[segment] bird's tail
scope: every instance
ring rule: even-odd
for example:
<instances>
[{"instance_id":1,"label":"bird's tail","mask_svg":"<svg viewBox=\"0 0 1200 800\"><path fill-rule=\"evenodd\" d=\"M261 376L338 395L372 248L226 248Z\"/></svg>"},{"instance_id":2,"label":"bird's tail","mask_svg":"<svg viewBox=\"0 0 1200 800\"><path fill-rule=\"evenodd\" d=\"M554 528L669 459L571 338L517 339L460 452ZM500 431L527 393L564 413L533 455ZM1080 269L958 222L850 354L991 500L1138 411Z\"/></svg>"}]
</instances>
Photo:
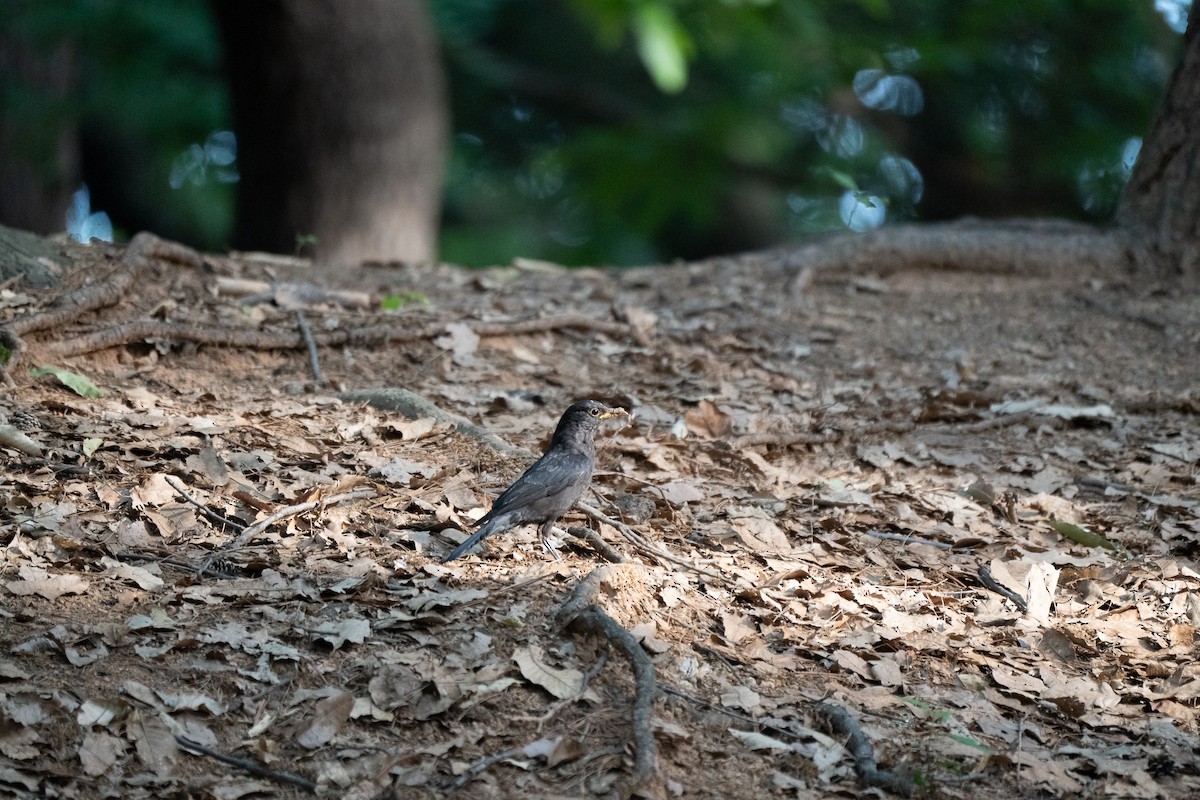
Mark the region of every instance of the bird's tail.
<instances>
[{"instance_id":1,"label":"bird's tail","mask_svg":"<svg viewBox=\"0 0 1200 800\"><path fill-rule=\"evenodd\" d=\"M456 547L448 554L440 559L441 563L447 563L460 557L472 549L477 545L486 537L492 533L499 527L498 520L493 519L489 521Z\"/></svg>"}]
</instances>

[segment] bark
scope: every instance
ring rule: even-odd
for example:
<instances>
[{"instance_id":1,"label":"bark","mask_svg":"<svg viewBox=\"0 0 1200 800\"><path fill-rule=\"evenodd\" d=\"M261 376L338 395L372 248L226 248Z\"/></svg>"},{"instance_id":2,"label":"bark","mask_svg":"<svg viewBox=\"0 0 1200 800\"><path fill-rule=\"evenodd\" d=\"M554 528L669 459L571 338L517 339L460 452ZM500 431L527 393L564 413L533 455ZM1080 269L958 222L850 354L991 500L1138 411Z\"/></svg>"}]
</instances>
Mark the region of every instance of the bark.
<instances>
[{"instance_id":1,"label":"bark","mask_svg":"<svg viewBox=\"0 0 1200 800\"><path fill-rule=\"evenodd\" d=\"M1157 111L1117 210L1116 223L1128 233L1133 246L1130 253L1135 266L1143 271L1169 276L1200 276L1200 114L1200 2L1191 7L1185 39L1185 51L1169 82L1165 96Z\"/></svg>"},{"instance_id":2,"label":"bark","mask_svg":"<svg viewBox=\"0 0 1200 800\"><path fill-rule=\"evenodd\" d=\"M20 39L15 33L0 26L0 75L5 78L5 94L0 105L0 223L45 235L64 230L71 194L80 186L81 176L78 119L67 113L53 125L47 125L48 108L69 108L68 97L75 87L75 47L72 41L59 42L50 50Z\"/></svg>"},{"instance_id":3,"label":"bark","mask_svg":"<svg viewBox=\"0 0 1200 800\"><path fill-rule=\"evenodd\" d=\"M292 252L298 235L316 237L316 255L322 263L341 264L371 260L429 260L435 255L443 156L448 127L444 83L436 41L423 3L359 0L349 6L330 0L273 0L249 3L238 0L214 0L213 7L225 47L239 148L238 210L233 237L235 247Z\"/></svg>"}]
</instances>

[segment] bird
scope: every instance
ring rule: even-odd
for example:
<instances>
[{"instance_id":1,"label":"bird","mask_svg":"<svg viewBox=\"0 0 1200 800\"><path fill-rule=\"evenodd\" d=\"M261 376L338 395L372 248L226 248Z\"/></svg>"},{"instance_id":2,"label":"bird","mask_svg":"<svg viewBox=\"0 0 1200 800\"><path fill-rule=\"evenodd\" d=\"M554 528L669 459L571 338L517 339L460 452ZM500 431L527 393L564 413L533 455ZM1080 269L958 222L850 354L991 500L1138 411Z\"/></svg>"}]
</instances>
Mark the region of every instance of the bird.
<instances>
[{"instance_id":1,"label":"bird","mask_svg":"<svg viewBox=\"0 0 1200 800\"><path fill-rule=\"evenodd\" d=\"M560 419L550 443L542 456L496 499L488 513L480 519L474 533L441 559L441 563L453 561L472 549L488 536L525 524L538 524L543 546L557 558L557 554L547 539L555 522L579 500L590 484L596 461L594 437L603 420L629 415L627 410L589 399L576 402L569 406Z\"/></svg>"}]
</instances>

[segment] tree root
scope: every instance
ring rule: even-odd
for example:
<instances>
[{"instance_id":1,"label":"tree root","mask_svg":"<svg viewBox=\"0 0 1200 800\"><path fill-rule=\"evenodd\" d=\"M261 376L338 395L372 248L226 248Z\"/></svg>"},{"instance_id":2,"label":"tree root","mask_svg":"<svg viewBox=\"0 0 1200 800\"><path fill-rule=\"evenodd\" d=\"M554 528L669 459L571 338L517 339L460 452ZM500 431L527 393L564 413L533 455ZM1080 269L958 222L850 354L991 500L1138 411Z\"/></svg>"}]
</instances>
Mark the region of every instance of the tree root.
<instances>
[{"instance_id":1,"label":"tree root","mask_svg":"<svg viewBox=\"0 0 1200 800\"><path fill-rule=\"evenodd\" d=\"M656 692L656 681L653 663L634 636L611 617L597 602L602 586L614 568L610 566L603 566L595 569L576 585L555 617L562 629L573 629L602 636L625 654L633 667L635 686L635 696L632 713L635 777L639 788L657 776L657 746L651 727L652 710Z\"/></svg>"},{"instance_id":2,"label":"tree root","mask_svg":"<svg viewBox=\"0 0 1200 800\"><path fill-rule=\"evenodd\" d=\"M298 331L267 331L256 329L139 319L105 327L89 334L54 342L45 347L47 354L60 359L152 339L193 342L199 344L256 349L294 350L308 347L311 356L313 348L352 345L366 346L429 340L445 333L445 322L433 322L414 327L410 318L327 331L310 331L301 320ZM100 277L91 279L83 286L58 297L47 310L15 318L0 328L0 343L15 353L24 349L23 337L35 332L61 329L89 312L116 305L146 281L146 275L163 262L172 262L195 268L203 265L206 258L185 246L162 240L148 233L138 233L121 253L116 263ZM648 344L647 333L623 322L570 314L550 318L501 322L469 322L469 328L480 337L512 336L571 329L601 333L615 337L631 339L643 346ZM294 292L302 303L306 294ZM6 373L0 376L11 384Z\"/></svg>"},{"instance_id":3,"label":"tree root","mask_svg":"<svg viewBox=\"0 0 1200 800\"><path fill-rule=\"evenodd\" d=\"M840 233L814 237L789 250L775 252L786 269L798 270L789 288L793 300L801 300L816 274L823 272L873 272L884 275L908 269L941 269L967 272L1025 275L1058 275L1075 268L1083 274L1118 274L1129 265L1129 248L1125 238L1118 232L1067 221L1048 219L981 220L968 218L952 222L899 225L864 233Z\"/></svg>"}]
</instances>

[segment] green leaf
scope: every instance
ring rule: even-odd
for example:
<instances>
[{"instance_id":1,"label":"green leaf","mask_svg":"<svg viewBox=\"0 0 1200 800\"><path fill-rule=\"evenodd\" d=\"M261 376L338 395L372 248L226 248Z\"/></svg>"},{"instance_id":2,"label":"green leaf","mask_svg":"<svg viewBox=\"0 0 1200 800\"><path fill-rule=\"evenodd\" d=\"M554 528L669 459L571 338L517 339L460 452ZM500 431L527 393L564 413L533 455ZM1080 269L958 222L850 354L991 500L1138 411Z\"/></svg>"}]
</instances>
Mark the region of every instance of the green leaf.
<instances>
[{"instance_id":1,"label":"green leaf","mask_svg":"<svg viewBox=\"0 0 1200 800\"><path fill-rule=\"evenodd\" d=\"M1087 547L1099 547L1117 551L1124 550L1120 546L1097 534L1075 525L1058 520L1052 520L1050 523L1051 527L1067 539Z\"/></svg>"},{"instance_id":2,"label":"green leaf","mask_svg":"<svg viewBox=\"0 0 1200 800\"><path fill-rule=\"evenodd\" d=\"M417 291L405 291L398 294L388 295L381 298L380 303L381 310L388 311L392 311L415 305L427 305L429 301L426 295Z\"/></svg>"},{"instance_id":3,"label":"green leaf","mask_svg":"<svg viewBox=\"0 0 1200 800\"><path fill-rule=\"evenodd\" d=\"M950 733L946 735L951 739L963 745L987 752L990 751L990 748L968 736Z\"/></svg>"},{"instance_id":4,"label":"green leaf","mask_svg":"<svg viewBox=\"0 0 1200 800\"><path fill-rule=\"evenodd\" d=\"M672 11L665 3L647 2L639 7L633 19L633 25L639 55L645 67L660 90L669 94L679 93L686 85L688 76L687 58L691 43L689 38Z\"/></svg>"},{"instance_id":5,"label":"green leaf","mask_svg":"<svg viewBox=\"0 0 1200 800\"><path fill-rule=\"evenodd\" d=\"M102 391L87 378L77 373L62 368L51 366L30 369L31 376L36 377L50 375L56 378L64 385L82 397L91 398L97 398L103 395Z\"/></svg>"}]
</instances>

